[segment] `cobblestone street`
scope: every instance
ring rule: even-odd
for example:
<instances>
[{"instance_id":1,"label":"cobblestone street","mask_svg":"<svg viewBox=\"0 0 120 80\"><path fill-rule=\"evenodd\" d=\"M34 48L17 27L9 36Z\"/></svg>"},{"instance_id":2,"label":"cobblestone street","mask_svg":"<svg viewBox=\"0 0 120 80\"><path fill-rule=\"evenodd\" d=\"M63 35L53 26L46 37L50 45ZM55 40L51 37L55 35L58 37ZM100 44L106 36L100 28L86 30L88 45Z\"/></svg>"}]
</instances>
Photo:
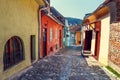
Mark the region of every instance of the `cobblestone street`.
<instances>
[{"instance_id":1,"label":"cobblestone street","mask_svg":"<svg viewBox=\"0 0 120 80\"><path fill-rule=\"evenodd\" d=\"M53 55L46 57L45 58L40 60L31 66L30 67L30 68L26 70L20 74L19 74L14 77L9 79L10 80L118 80L113 76L112 76L108 73L103 70L99 65L98 63L93 60L90 59L92 58L85 58L81 56L81 52L79 48L73 47L70 48L67 48L63 49L55 54L56 55Z\"/></svg>"}]
</instances>

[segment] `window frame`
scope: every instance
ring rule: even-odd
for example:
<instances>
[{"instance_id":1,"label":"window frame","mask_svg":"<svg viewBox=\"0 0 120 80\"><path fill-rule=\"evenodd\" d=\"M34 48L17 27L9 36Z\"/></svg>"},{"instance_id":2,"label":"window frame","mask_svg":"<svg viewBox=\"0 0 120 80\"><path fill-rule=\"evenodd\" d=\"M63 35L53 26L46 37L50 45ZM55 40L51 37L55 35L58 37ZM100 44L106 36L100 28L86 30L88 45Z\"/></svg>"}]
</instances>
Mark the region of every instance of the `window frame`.
<instances>
[{"instance_id":1,"label":"window frame","mask_svg":"<svg viewBox=\"0 0 120 80\"><path fill-rule=\"evenodd\" d=\"M52 41L53 37L53 30L51 26L50 31L50 43Z\"/></svg>"},{"instance_id":2,"label":"window frame","mask_svg":"<svg viewBox=\"0 0 120 80\"><path fill-rule=\"evenodd\" d=\"M22 41L19 37L15 36L13 37L11 37L6 43L4 49L3 64L4 62L4 71L17 64L24 60L24 46Z\"/></svg>"}]
</instances>

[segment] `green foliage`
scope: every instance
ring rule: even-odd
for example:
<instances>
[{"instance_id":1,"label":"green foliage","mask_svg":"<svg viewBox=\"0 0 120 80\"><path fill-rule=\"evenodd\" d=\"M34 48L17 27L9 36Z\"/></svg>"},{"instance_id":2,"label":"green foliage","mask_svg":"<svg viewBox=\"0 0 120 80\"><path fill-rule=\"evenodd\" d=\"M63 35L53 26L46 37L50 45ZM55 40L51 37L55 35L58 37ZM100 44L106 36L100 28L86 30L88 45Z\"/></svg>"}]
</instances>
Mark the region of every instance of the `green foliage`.
<instances>
[{"instance_id":1,"label":"green foliage","mask_svg":"<svg viewBox=\"0 0 120 80\"><path fill-rule=\"evenodd\" d=\"M114 69L109 66L106 66L106 68L118 77L120 78L120 74L114 70Z\"/></svg>"}]
</instances>

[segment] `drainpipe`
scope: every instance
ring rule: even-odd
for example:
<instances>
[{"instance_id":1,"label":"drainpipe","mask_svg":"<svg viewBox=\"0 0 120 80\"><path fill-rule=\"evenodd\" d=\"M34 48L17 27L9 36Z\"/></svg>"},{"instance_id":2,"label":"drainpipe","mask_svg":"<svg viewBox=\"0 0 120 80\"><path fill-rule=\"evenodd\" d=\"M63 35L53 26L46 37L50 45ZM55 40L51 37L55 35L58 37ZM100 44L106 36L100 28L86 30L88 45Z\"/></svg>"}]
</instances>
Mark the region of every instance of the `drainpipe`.
<instances>
[{"instance_id":1,"label":"drainpipe","mask_svg":"<svg viewBox=\"0 0 120 80\"><path fill-rule=\"evenodd\" d=\"M42 17L41 12L42 10L46 10L48 8L46 7L42 7L40 6L38 10L38 22L39 20L38 24L39 22L38 33L38 59L42 58L41 57L40 54L41 54L40 52L41 48L40 50L41 46L40 47L41 43L41 33L42 21Z\"/></svg>"}]
</instances>

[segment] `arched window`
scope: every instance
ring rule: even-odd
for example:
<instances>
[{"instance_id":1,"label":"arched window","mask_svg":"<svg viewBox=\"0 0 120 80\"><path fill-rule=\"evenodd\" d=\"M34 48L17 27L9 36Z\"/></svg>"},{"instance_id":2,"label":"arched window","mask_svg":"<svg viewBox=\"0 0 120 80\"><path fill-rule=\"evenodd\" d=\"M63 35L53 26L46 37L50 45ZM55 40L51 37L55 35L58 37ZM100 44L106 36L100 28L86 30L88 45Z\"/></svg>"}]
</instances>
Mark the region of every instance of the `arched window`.
<instances>
[{"instance_id":1,"label":"arched window","mask_svg":"<svg viewBox=\"0 0 120 80\"><path fill-rule=\"evenodd\" d=\"M23 60L24 60L24 50L22 41L19 37L15 36L11 38L10 38L5 45L4 52L4 59L3 57L4 61L3 59L4 63L4 70L5 70L14 65L18 63Z\"/></svg>"}]
</instances>

